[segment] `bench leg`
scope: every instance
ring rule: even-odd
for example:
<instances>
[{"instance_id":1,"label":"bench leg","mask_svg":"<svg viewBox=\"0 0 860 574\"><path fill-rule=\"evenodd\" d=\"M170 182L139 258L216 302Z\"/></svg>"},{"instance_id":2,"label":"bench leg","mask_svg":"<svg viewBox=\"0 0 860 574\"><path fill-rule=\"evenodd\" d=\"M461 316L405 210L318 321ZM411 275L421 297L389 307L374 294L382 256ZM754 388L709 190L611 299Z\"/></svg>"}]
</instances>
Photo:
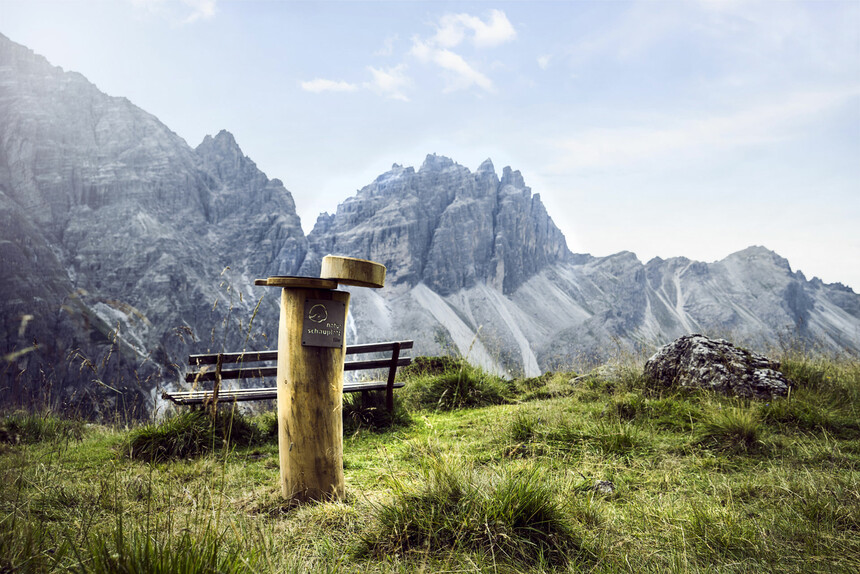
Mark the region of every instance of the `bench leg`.
<instances>
[{"instance_id":1,"label":"bench leg","mask_svg":"<svg viewBox=\"0 0 860 574\"><path fill-rule=\"evenodd\" d=\"M397 362L399 358L401 344L396 342L392 351L391 365L389 369L386 392L386 407L389 413L393 414L394 406L393 392L397 366Z\"/></svg>"}]
</instances>

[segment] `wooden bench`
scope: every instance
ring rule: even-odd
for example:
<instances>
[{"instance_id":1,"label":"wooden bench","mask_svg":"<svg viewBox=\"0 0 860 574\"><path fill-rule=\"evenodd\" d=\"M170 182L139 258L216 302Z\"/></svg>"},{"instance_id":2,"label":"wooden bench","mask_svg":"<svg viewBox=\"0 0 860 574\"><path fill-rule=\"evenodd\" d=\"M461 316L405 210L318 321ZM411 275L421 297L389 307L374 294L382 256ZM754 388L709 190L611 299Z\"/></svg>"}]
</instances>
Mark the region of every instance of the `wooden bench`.
<instances>
[{"instance_id":1,"label":"wooden bench","mask_svg":"<svg viewBox=\"0 0 860 574\"><path fill-rule=\"evenodd\" d=\"M193 367L185 376L185 381L193 384L210 381L218 381L213 390L196 390L172 392L163 391L162 397L180 405L197 405L210 403L214 401L248 401L277 399L277 387L268 387L225 389L221 387L221 381L229 379L263 379L277 376L277 351L201 354L189 356L189 364ZM344 372L388 368L387 380L381 381L344 382L343 393L386 390L386 405L389 411L393 411L393 389L405 386L402 382L395 382L397 367L411 365L412 358L400 356L400 351L413 348L413 340L347 346L346 355L377 353L389 353L388 358L345 361ZM239 364L238 368L224 368L229 364Z\"/></svg>"}]
</instances>

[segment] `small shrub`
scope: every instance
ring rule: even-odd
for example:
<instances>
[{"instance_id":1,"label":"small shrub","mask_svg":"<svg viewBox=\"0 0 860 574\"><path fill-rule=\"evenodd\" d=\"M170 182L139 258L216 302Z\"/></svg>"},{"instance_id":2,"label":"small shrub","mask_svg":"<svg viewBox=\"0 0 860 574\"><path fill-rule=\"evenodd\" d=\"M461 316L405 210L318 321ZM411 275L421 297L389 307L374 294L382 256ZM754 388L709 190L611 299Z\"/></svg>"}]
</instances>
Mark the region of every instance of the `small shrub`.
<instances>
[{"instance_id":1,"label":"small shrub","mask_svg":"<svg viewBox=\"0 0 860 574\"><path fill-rule=\"evenodd\" d=\"M85 428L84 420L67 418L62 418L52 413L29 413L20 411L5 415L0 421L0 443L15 444L33 444L41 442L57 442L83 439Z\"/></svg>"},{"instance_id":2,"label":"small shrub","mask_svg":"<svg viewBox=\"0 0 860 574\"><path fill-rule=\"evenodd\" d=\"M233 445L244 446L253 444L261 439L261 432L243 416L236 412L218 412L214 419L204 410L184 411L159 423L147 425L132 431L123 447L124 452L133 459L155 462L192 457L223 447L228 442Z\"/></svg>"},{"instance_id":3,"label":"small shrub","mask_svg":"<svg viewBox=\"0 0 860 574\"><path fill-rule=\"evenodd\" d=\"M516 386L523 391L527 392L536 391L545 388L549 382L556 374L552 372L546 372L536 377L532 377L516 380Z\"/></svg>"},{"instance_id":4,"label":"small shrub","mask_svg":"<svg viewBox=\"0 0 860 574\"><path fill-rule=\"evenodd\" d=\"M520 401L527 401L557 398L572 395L576 388L572 382L575 375L572 373L565 373L561 372L555 373L549 372L537 377L529 378L521 380L515 381L516 390L520 393Z\"/></svg>"},{"instance_id":5,"label":"small shrub","mask_svg":"<svg viewBox=\"0 0 860 574\"><path fill-rule=\"evenodd\" d=\"M638 428L634 425L628 422L605 422L601 421L596 428L596 434L591 440L591 444L597 448L602 454L629 455L638 447L642 446L641 434Z\"/></svg>"},{"instance_id":6,"label":"small shrub","mask_svg":"<svg viewBox=\"0 0 860 574\"><path fill-rule=\"evenodd\" d=\"M794 384L793 392L799 390L813 391L819 401L849 409L856 416L860 403L860 360L856 357L829 358L818 355L794 353L782 358L780 369Z\"/></svg>"},{"instance_id":7,"label":"small shrub","mask_svg":"<svg viewBox=\"0 0 860 574\"><path fill-rule=\"evenodd\" d=\"M851 414L850 405L835 403L826 395L822 396L821 391L812 391L800 388L788 398L775 399L758 407L758 412L763 422L783 432L801 431L824 432L843 438L860 438L860 420Z\"/></svg>"},{"instance_id":8,"label":"small shrub","mask_svg":"<svg viewBox=\"0 0 860 574\"><path fill-rule=\"evenodd\" d=\"M411 377L400 393L408 406L418 409L435 409L448 410L506 403L512 392L511 386L500 377L491 374L462 360L446 360L446 370L438 372Z\"/></svg>"}]
</instances>

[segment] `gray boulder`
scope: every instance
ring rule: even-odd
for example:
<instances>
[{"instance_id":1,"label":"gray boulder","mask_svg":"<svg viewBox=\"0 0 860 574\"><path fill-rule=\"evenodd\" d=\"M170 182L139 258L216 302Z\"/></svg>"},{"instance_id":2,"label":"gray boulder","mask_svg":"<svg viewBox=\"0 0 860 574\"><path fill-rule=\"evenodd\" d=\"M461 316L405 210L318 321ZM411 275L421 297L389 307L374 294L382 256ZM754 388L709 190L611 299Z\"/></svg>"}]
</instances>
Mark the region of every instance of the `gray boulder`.
<instances>
[{"instance_id":1,"label":"gray boulder","mask_svg":"<svg viewBox=\"0 0 860 574\"><path fill-rule=\"evenodd\" d=\"M659 349L645 364L644 372L657 387L703 388L740 397L763 398L786 395L791 383L779 371L779 362L738 347L722 339L713 340L698 334L683 336Z\"/></svg>"}]
</instances>

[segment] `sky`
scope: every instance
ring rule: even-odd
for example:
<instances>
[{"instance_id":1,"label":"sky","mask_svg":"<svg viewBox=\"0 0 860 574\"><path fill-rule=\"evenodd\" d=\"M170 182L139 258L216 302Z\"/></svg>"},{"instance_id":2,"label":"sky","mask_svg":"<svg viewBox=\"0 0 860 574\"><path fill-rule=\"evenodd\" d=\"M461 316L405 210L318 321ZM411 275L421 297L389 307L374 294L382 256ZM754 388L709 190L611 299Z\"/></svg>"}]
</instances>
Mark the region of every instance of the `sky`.
<instances>
[{"instance_id":1,"label":"sky","mask_svg":"<svg viewBox=\"0 0 860 574\"><path fill-rule=\"evenodd\" d=\"M444 155L474 171L488 157L499 172L510 165L541 198L572 251L602 256L626 250L635 252L642 261L679 256L711 262L751 245L762 245L787 258L794 270L860 290L860 1L819 0L814 2L709 0L496 2L175 0L0 0L0 32L67 70L78 71L109 95L123 96L154 115L195 148L207 134L230 130L243 150L270 178L279 178L292 193L307 233L321 211L334 212L339 203L397 163L418 168L428 153Z\"/></svg>"}]
</instances>

